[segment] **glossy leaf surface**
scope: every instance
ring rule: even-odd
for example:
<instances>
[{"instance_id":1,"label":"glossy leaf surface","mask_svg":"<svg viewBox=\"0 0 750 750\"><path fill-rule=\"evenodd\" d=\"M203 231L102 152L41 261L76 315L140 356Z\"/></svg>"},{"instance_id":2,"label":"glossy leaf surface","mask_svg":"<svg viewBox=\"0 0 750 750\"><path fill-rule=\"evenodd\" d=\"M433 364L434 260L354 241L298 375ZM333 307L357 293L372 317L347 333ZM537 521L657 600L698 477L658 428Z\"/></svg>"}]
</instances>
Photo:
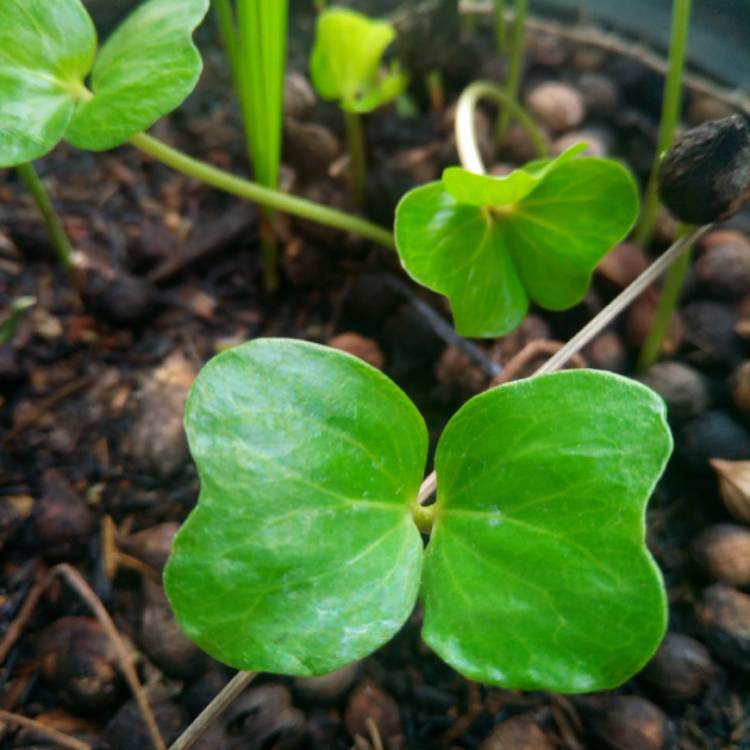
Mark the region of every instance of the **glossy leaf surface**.
<instances>
[{"instance_id":1,"label":"glossy leaf surface","mask_svg":"<svg viewBox=\"0 0 750 750\"><path fill-rule=\"evenodd\" d=\"M444 660L469 678L510 688L580 692L614 687L636 672L654 653L666 627L666 603L660 575L644 544L645 505L672 449L663 401L647 388L618 376L590 371L567 371L501 386L471 399L450 421L437 448L438 498L434 525L424 564L424 639Z\"/></svg>"},{"instance_id":2,"label":"glossy leaf surface","mask_svg":"<svg viewBox=\"0 0 750 750\"><path fill-rule=\"evenodd\" d=\"M342 8L332 8L325 11L318 17L315 42L310 63L312 81L320 96L325 99L338 101L345 110L362 113L368 112L396 98L405 90L408 80L395 61L387 72L381 70L382 56L397 34L390 23L369 18L358 12Z\"/></svg>"},{"instance_id":3,"label":"glossy leaf surface","mask_svg":"<svg viewBox=\"0 0 750 750\"><path fill-rule=\"evenodd\" d=\"M382 373L345 353L298 341L259 339L218 355L203 368L190 395L186 411L186 430L202 483L200 501L177 536L165 577L168 596L184 631L214 657L237 668L298 675L326 673L366 655L393 636L409 615L417 597L423 553L422 539L410 515L425 467L427 435L423 420L409 399Z\"/></svg>"},{"instance_id":4,"label":"glossy leaf surface","mask_svg":"<svg viewBox=\"0 0 750 750\"><path fill-rule=\"evenodd\" d=\"M90 18L80 0L1 0L0 5L0 167L12 166L36 159L51 150L61 139L73 113L75 102L71 90L79 86L91 67L96 50L96 33Z\"/></svg>"},{"instance_id":5,"label":"glossy leaf surface","mask_svg":"<svg viewBox=\"0 0 750 750\"><path fill-rule=\"evenodd\" d=\"M121 144L137 133L150 127L161 117L176 108L190 93L196 85L202 69L201 57L192 40L192 33L208 12L209 0L148 0L139 7L121 24L107 41L97 56L91 79L93 98L80 104L66 135L66 139L81 149L106 150Z\"/></svg>"},{"instance_id":6,"label":"glossy leaf surface","mask_svg":"<svg viewBox=\"0 0 750 750\"><path fill-rule=\"evenodd\" d=\"M607 252L629 232L638 214L638 193L632 177L621 165L611 160L592 158L573 158L581 147L574 147L554 161L536 162L503 178L474 174L455 167L445 171L443 180L411 190L398 205L395 226L396 244L404 267L416 281L450 298L457 331L465 336L500 336L514 329L524 319L530 300L548 309L561 310L577 304L586 293L594 268Z\"/></svg>"}]
</instances>

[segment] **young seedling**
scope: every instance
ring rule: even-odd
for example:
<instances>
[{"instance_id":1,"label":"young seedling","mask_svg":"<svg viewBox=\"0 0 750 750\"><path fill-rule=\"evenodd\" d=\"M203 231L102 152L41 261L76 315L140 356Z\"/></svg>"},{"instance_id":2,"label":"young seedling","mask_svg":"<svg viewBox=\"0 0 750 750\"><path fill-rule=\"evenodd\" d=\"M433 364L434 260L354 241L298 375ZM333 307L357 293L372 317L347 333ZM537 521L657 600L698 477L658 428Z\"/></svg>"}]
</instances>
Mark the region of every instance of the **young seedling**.
<instances>
[{"instance_id":1,"label":"young seedling","mask_svg":"<svg viewBox=\"0 0 750 750\"><path fill-rule=\"evenodd\" d=\"M251 182L192 158L141 132L181 103L194 88L203 64L190 36L207 11L209 0L149 0L135 10L98 51L94 25L80 0L3 0L0 4L0 167L21 166L50 152L63 138L78 147L97 151L113 148L127 141L166 165L219 189L260 204L365 237L387 247L394 247L391 232L358 217Z\"/></svg>"},{"instance_id":2,"label":"young seedling","mask_svg":"<svg viewBox=\"0 0 750 750\"><path fill-rule=\"evenodd\" d=\"M395 229L397 248L406 271L418 282L450 298L457 332L468 337L502 336L518 326L527 313L530 300L547 309L558 310L577 305L587 291L594 268L611 247L627 235L638 215L638 191L632 178L625 168L613 160L579 157L586 144L576 145L554 160L537 160L505 177L491 177L454 166L445 170L441 180L416 188L405 195L397 207Z\"/></svg>"},{"instance_id":3,"label":"young seedling","mask_svg":"<svg viewBox=\"0 0 750 750\"><path fill-rule=\"evenodd\" d=\"M666 628L665 594L659 573L644 544L644 507L671 451L671 440L661 399L645 387L615 375L588 371L567 371L501 386L469 400L450 421L438 444L435 462L440 484L436 504L424 508L416 501L426 462L428 435L423 419L406 395L381 372L342 352L297 340L259 339L220 354L205 366L194 386L186 410L186 430L202 481L201 499L176 538L165 574L166 591L184 631L212 656L239 669L297 675L324 674L367 655L394 636L421 597L424 610L423 638L446 662L471 679L510 688L580 692L614 687L639 670L655 650Z\"/></svg>"},{"instance_id":4,"label":"young seedling","mask_svg":"<svg viewBox=\"0 0 750 750\"><path fill-rule=\"evenodd\" d=\"M515 4L513 22L510 39L507 80L505 90L508 97L517 103L523 70L525 39L525 24L528 8L528 0L516 0ZM512 111L508 108L503 108L498 119L496 129L496 137L499 141L505 134L512 120ZM497 3L496 12L496 26L504 30L504 1ZM501 38L498 30L498 47ZM500 26L502 18L502 28Z\"/></svg>"},{"instance_id":5,"label":"young seedling","mask_svg":"<svg viewBox=\"0 0 750 750\"><path fill-rule=\"evenodd\" d=\"M317 21L315 42L310 61L310 68L313 83L321 98L337 101L344 111L355 198L359 206L363 205L366 174L365 142L360 115L371 111L397 98L405 89L409 80L401 70L397 61L392 61L387 71L382 68L382 56L397 34L389 22L371 19L357 12L341 8L329 8L320 14Z\"/></svg>"}]
</instances>

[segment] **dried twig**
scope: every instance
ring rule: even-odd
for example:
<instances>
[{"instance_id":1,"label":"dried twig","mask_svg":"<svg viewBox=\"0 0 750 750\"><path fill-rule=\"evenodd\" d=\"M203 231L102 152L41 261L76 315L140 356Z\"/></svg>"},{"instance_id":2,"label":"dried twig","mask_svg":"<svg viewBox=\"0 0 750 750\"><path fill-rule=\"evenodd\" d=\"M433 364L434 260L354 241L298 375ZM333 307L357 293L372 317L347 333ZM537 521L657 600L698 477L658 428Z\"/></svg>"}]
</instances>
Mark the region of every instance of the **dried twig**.
<instances>
[{"instance_id":1,"label":"dried twig","mask_svg":"<svg viewBox=\"0 0 750 750\"><path fill-rule=\"evenodd\" d=\"M531 341L512 357L505 367L502 373L493 380L490 387L496 386L514 380L525 367L539 355L545 355L550 356L556 353L564 346L563 342L546 339L538 339ZM574 367L585 368L588 364L580 354L576 353L571 356L570 360Z\"/></svg>"},{"instance_id":2,"label":"dried twig","mask_svg":"<svg viewBox=\"0 0 750 750\"><path fill-rule=\"evenodd\" d=\"M257 673L240 671L227 684L199 715L179 738L170 746L169 750L186 750L194 744L250 683L255 677Z\"/></svg>"},{"instance_id":3,"label":"dried twig","mask_svg":"<svg viewBox=\"0 0 750 750\"><path fill-rule=\"evenodd\" d=\"M92 750L89 744L68 736L63 733L36 720L3 710L0 710L0 722L4 722L28 729L49 738L59 746L76 750Z\"/></svg>"},{"instance_id":4,"label":"dried twig","mask_svg":"<svg viewBox=\"0 0 750 750\"><path fill-rule=\"evenodd\" d=\"M132 658L107 610L81 574L67 563L61 563L50 570L46 576L37 581L27 597L18 615L6 633L0 646L0 664L20 635L43 593L56 576L62 577L69 586L74 589L89 607L112 642L122 671L127 681L143 715L148 731L157 750L166 750L166 746L159 731L154 715L143 690L132 662Z\"/></svg>"},{"instance_id":5,"label":"dried twig","mask_svg":"<svg viewBox=\"0 0 750 750\"><path fill-rule=\"evenodd\" d=\"M142 713L150 736L155 747L159 750L166 750L166 746L162 738L152 711L133 665L132 658L109 614L95 593L78 571L67 563L61 563L51 570L51 575L60 575L77 592L90 608L112 642L123 673L132 691Z\"/></svg>"},{"instance_id":6,"label":"dried twig","mask_svg":"<svg viewBox=\"0 0 750 750\"><path fill-rule=\"evenodd\" d=\"M16 642L20 636L26 624L32 615L38 603L48 584L48 574L46 570L42 570L37 573L36 580L29 591L16 617L11 623L5 633L0 644L0 665L2 665Z\"/></svg>"}]
</instances>

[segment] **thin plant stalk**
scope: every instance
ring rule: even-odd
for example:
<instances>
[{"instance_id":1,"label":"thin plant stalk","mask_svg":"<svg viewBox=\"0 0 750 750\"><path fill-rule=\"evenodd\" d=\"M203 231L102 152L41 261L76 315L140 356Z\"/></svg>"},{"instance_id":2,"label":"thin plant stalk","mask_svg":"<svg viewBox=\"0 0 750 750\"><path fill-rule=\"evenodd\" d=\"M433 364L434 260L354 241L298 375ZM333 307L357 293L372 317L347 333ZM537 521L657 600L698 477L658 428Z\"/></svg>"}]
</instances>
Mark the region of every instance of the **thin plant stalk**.
<instances>
[{"instance_id":1,"label":"thin plant stalk","mask_svg":"<svg viewBox=\"0 0 750 750\"><path fill-rule=\"evenodd\" d=\"M16 169L24 185L36 204L43 218L50 239L52 243L59 262L67 271L71 271L75 266L74 251L60 219L42 182L32 163L17 165Z\"/></svg>"},{"instance_id":2,"label":"thin plant stalk","mask_svg":"<svg viewBox=\"0 0 750 750\"><path fill-rule=\"evenodd\" d=\"M692 0L673 0L671 34L668 65L656 153L647 185L641 219L635 235L636 244L647 246L651 239L660 208L658 192L658 170L663 155L671 146L680 116L683 92L683 74L688 42Z\"/></svg>"},{"instance_id":3,"label":"thin plant stalk","mask_svg":"<svg viewBox=\"0 0 750 750\"><path fill-rule=\"evenodd\" d=\"M553 372L561 368L607 326L668 269L689 251L693 244L712 227L709 225L698 228L694 228L689 233L682 236L638 277L593 318L590 322L544 363L531 377ZM423 482L418 493L417 504L424 505L437 488L436 475L433 471ZM423 514L419 517L422 523L427 523Z\"/></svg>"},{"instance_id":4,"label":"thin plant stalk","mask_svg":"<svg viewBox=\"0 0 750 750\"><path fill-rule=\"evenodd\" d=\"M231 0L212 0L214 14L221 39L228 61L236 94L241 101L242 89L240 79L240 55L235 16Z\"/></svg>"},{"instance_id":5,"label":"thin plant stalk","mask_svg":"<svg viewBox=\"0 0 750 750\"><path fill-rule=\"evenodd\" d=\"M528 0L516 0L512 27L511 31L508 70L508 76L505 91L510 100L517 102L523 70L525 46L525 25L528 8ZM514 113L510 107L506 106L502 111L497 122L496 133L496 140L499 140L506 134Z\"/></svg>"},{"instance_id":6,"label":"thin plant stalk","mask_svg":"<svg viewBox=\"0 0 750 750\"><path fill-rule=\"evenodd\" d=\"M238 54L238 76L241 88L240 96L247 147L257 182L268 188L278 188L281 157L281 145L283 121L283 98L288 18L288 0L237 0ZM263 209L261 219L261 251L263 259L264 285L270 292L279 287L277 245L273 228L273 213Z\"/></svg>"},{"instance_id":7,"label":"thin plant stalk","mask_svg":"<svg viewBox=\"0 0 750 750\"><path fill-rule=\"evenodd\" d=\"M456 142L461 163L467 170L482 174L485 170L476 138L474 124L474 116L477 105L481 99L489 99L499 105L502 113L507 112L516 118L527 131L537 153L541 157L547 156L549 152L546 138L534 120L517 101L505 90L493 83L481 81L469 85L462 93L457 104L455 123Z\"/></svg>"},{"instance_id":8,"label":"thin plant stalk","mask_svg":"<svg viewBox=\"0 0 750 750\"><path fill-rule=\"evenodd\" d=\"M350 158L353 192L356 206L364 207L366 174L366 162L365 141L361 116L356 112L344 111L347 142Z\"/></svg>"},{"instance_id":9,"label":"thin plant stalk","mask_svg":"<svg viewBox=\"0 0 750 750\"><path fill-rule=\"evenodd\" d=\"M494 5L494 28L496 47L497 51L500 55L505 54L507 44L507 28L505 15L506 13L506 0L495 0Z\"/></svg>"},{"instance_id":10,"label":"thin plant stalk","mask_svg":"<svg viewBox=\"0 0 750 750\"><path fill-rule=\"evenodd\" d=\"M438 116L445 110L445 91L443 79L441 72L437 69L428 72L425 78L425 85L427 90L430 103L430 108L433 115Z\"/></svg>"},{"instance_id":11,"label":"thin plant stalk","mask_svg":"<svg viewBox=\"0 0 750 750\"><path fill-rule=\"evenodd\" d=\"M662 351L664 341L679 301L691 260L691 253L690 249L671 266L667 272L653 321L650 329L641 349L637 364L639 370L646 369L656 362ZM680 236L688 234L691 228L681 224L680 229Z\"/></svg>"},{"instance_id":12,"label":"thin plant stalk","mask_svg":"<svg viewBox=\"0 0 750 750\"><path fill-rule=\"evenodd\" d=\"M145 133L141 133L130 139L130 143L153 158L175 170L225 192L259 204L263 207L287 213L366 238L389 249L395 249L395 241L390 231L364 219L312 201L282 192L239 177L193 158Z\"/></svg>"}]
</instances>

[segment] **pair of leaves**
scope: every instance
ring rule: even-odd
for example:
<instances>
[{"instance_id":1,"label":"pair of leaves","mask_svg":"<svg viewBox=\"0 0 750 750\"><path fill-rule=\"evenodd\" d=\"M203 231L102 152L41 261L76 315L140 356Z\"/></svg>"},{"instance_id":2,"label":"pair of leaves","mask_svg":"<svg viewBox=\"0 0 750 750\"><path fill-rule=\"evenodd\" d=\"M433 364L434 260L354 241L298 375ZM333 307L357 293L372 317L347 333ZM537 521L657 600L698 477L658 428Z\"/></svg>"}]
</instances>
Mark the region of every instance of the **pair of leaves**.
<instances>
[{"instance_id":1,"label":"pair of leaves","mask_svg":"<svg viewBox=\"0 0 750 750\"><path fill-rule=\"evenodd\" d=\"M80 0L1 0L0 5L0 167L18 165L43 156L64 138L80 149L105 150L120 145L179 105L192 91L202 70L202 60L190 37L207 12L210 0L148 0L131 14L112 35L98 53L95 26ZM90 91L85 81L90 74Z\"/></svg>"},{"instance_id":2,"label":"pair of leaves","mask_svg":"<svg viewBox=\"0 0 750 750\"><path fill-rule=\"evenodd\" d=\"M186 432L203 483L199 503L177 535L165 576L167 594L184 631L212 656L237 668L298 675L326 673L365 656L392 637L408 617L420 592L424 607L424 639L448 663L470 678L507 687L575 692L614 687L638 670L655 650L665 628L665 600L659 574L644 544L644 506L672 448L661 399L643 386L614 375L587 371L569 371L502 386L471 399L450 421L436 449L438 492L431 537L426 552L413 517L427 454L427 432L422 418L407 396L382 373L344 353L304 342L269 339L254 341L218 355L204 367L187 401Z\"/></svg>"},{"instance_id":3,"label":"pair of leaves","mask_svg":"<svg viewBox=\"0 0 750 750\"><path fill-rule=\"evenodd\" d=\"M393 61L388 72L381 71L381 62L383 55L396 36L395 28L388 22L371 19L358 12L342 8L331 8L320 14L317 23L315 42L310 61L311 78L318 93L325 99L338 101L344 110L357 113L367 113L396 98L404 91L408 83L408 78L401 70L397 62Z\"/></svg>"},{"instance_id":4,"label":"pair of leaves","mask_svg":"<svg viewBox=\"0 0 750 750\"><path fill-rule=\"evenodd\" d=\"M504 335L518 326L526 315L530 300L547 309L563 310L580 302L588 288L593 270L606 253L630 231L638 215L638 192L630 173L616 161L597 158L575 158L586 145L578 144L554 160L535 161L503 178L479 175L457 167L445 170L441 180L414 189L404 196L396 210L395 241L405 270L418 282L450 298L457 331L465 336L490 337Z\"/></svg>"}]
</instances>

